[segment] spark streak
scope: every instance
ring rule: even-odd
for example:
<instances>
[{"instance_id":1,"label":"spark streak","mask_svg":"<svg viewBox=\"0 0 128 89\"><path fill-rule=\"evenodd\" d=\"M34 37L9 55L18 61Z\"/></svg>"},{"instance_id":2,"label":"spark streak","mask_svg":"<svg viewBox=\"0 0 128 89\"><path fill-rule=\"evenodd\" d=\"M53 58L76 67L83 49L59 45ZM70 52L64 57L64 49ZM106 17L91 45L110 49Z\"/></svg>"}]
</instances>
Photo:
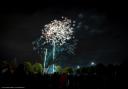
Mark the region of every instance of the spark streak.
<instances>
[{"instance_id":1,"label":"spark streak","mask_svg":"<svg viewBox=\"0 0 128 89\"><path fill-rule=\"evenodd\" d=\"M45 73L45 68L47 56L47 49L45 49L45 53L44 64L44 71Z\"/></svg>"}]
</instances>

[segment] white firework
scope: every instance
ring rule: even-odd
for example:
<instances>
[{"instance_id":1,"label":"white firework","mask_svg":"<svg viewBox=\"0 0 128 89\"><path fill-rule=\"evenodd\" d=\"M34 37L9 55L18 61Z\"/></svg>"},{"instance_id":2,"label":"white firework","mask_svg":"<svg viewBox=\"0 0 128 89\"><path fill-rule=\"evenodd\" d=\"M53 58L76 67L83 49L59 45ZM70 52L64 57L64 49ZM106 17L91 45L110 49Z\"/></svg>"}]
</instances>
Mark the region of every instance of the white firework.
<instances>
[{"instance_id":1,"label":"white firework","mask_svg":"<svg viewBox=\"0 0 128 89\"><path fill-rule=\"evenodd\" d=\"M71 20L66 18L62 17L62 20L54 20L50 22L50 23L45 25L43 30L42 31L42 36L40 36L46 40L46 43L52 43L52 45L54 41L55 43L55 44L60 46L64 44L65 42L66 44L66 41L71 39L72 37L73 39L73 26L71 24Z\"/></svg>"},{"instance_id":2,"label":"white firework","mask_svg":"<svg viewBox=\"0 0 128 89\"><path fill-rule=\"evenodd\" d=\"M62 17L62 20L54 20L50 22L51 23L45 25L44 28L43 30L42 28L42 34L41 38L45 39L45 42L44 43L53 45L53 62L55 58L56 49L56 45L59 46L61 46L65 44L66 42L67 44L67 41L73 38L74 38L73 35L73 26L75 26L74 23L72 27L71 22L72 24L71 20L66 18ZM47 55L45 51L45 58L44 65L45 67L46 57ZM55 71L54 68L54 63L53 66L53 72ZM72 46L69 48L71 48L70 50L74 48Z\"/></svg>"}]
</instances>

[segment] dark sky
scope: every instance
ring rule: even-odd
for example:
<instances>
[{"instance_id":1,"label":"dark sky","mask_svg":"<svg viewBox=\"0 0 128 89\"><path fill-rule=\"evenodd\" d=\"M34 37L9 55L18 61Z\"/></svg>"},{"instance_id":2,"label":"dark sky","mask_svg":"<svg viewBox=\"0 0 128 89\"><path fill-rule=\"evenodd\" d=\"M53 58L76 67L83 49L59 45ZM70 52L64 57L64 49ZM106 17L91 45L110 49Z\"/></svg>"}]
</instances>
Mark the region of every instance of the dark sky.
<instances>
[{"instance_id":1,"label":"dark sky","mask_svg":"<svg viewBox=\"0 0 128 89\"><path fill-rule=\"evenodd\" d=\"M76 54L70 58L62 58L64 63L65 61L67 65L74 64L79 64L83 65L88 63L93 60L95 60L98 64L99 62L106 63L120 63L124 60L127 60L127 31L126 31L128 27L127 23L128 19L126 12L126 8L121 8L116 6L114 7L109 6L107 7L103 5L101 6L97 5L89 5L81 3L81 5L79 2L79 5L70 5L68 4L66 8L64 5L54 6L53 5L45 7L33 8L1 8L0 11L0 32L1 30L0 37L1 42L0 51L0 55L1 59L11 58L18 57L16 58L21 58L26 57L31 58L33 52L32 41L38 38L41 34L41 28L42 30L44 24L46 24L52 20L60 18L61 16L65 16L76 20L80 26L77 30L78 44L75 51Z\"/></svg>"}]
</instances>

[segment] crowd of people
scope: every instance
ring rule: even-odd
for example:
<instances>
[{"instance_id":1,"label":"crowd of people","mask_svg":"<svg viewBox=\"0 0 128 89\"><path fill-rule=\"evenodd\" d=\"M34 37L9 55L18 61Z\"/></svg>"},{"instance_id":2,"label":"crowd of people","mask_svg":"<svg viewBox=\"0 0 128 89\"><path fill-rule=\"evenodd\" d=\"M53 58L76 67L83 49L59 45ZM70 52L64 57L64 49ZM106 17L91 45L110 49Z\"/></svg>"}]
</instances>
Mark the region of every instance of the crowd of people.
<instances>
[{"instance_id":1,"label":"crowd of people","mask_svg":"<svg viewBox=\"0 0 128 89\"><path fill-rule=\"evenodd\" d=\"M124 86L125 88L125 80L127 76L127 71L128 65L124 63L125 64L115 65L108 65L106 66L102 64L98 64L98 65L86 68L85 67L77 69L77 70L71 73L59 73L55 72L54 74L43 74L39 73L35 74L26 72L26 71L23 64L21 64L17 67L15 71L12 72L11 69L8 68L7 70L5 67L4 71L1 67L0 76L0 85L1 87L6 86L6 87L11 86L20 86L28 88L36 88L40 87L51 88L68 89L74 88L77 89L84 89L82 88L91 89L105 89L114 88L114 89L118 88L123 89Z\"/></svg>"}]
</instances>

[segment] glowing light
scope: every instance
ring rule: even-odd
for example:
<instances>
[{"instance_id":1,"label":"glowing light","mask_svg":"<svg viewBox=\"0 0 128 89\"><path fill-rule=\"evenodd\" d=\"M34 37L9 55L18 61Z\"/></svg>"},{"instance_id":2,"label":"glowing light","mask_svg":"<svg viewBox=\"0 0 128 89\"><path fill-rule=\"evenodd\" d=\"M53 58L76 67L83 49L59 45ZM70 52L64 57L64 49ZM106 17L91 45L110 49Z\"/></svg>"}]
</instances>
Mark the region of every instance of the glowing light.
<instances>
[{"instance_id":1,"label":"glowing light","mask_svg":"<svg viewBox=\"0 0 128 89\"><path fill-rule=\"evenodd\" d=\"M50 74L54 74L52 73L56 72L57 68L55 64L50 65L47 69L47 73ZM54 67L54 71L53 69Z\"/></svg>"},{"instance_id":2,"label":"glowing light","mask_svg":"<svg viewBox=\"0 0 128 89\"><path fill-rule=\"evenodd\" d=\"M81 66L77 65L77 69L80 69L80 67Z\"/></svg>"},{"instance_id":3,"label":"glowing light","mask_svg":"<svg viewBox=\"0 0 128 89\"><path fill-rule=\"evenodd\" d=\"M91 65L94 66L96 64L93 62L91 62Z\"/></svg>"}]
</instances>

